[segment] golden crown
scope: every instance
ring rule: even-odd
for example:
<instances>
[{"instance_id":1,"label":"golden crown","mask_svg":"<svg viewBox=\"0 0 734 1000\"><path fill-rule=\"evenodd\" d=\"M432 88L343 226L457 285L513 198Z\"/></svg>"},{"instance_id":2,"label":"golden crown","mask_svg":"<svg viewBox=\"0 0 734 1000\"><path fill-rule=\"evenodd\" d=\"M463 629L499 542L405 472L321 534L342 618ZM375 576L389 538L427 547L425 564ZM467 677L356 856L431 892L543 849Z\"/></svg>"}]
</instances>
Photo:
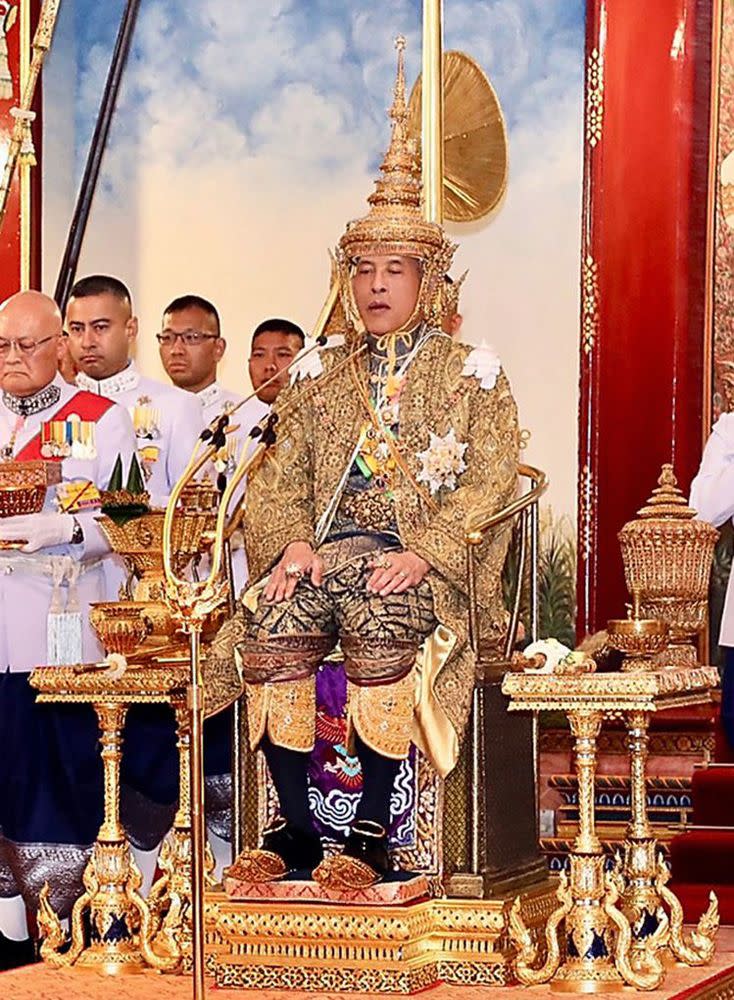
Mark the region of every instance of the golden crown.
<instances>
[{"instance_id":1,"label":"golden crown","mask_svg":"<svg viewBox=\"0 0 734 1000\"><path fill-rule=\"evenodd\" d=\"M381 176L376 181L375 190L368 199L371 208L366 216L349 223L339 243L339 249L351 262L365 254L376 255L397 254L411 256L426 260L437 256L448 257L444 266L447 270L455 248L447 238L441 226L424 220L421 209L422 191L420 159L415 140L409 137L404 64L405 39L401 36L395 41L398 52L398 65L393 104L389 112L392 123L392 134L389 148L381 164Z\"/></svg>"}]
</instances>

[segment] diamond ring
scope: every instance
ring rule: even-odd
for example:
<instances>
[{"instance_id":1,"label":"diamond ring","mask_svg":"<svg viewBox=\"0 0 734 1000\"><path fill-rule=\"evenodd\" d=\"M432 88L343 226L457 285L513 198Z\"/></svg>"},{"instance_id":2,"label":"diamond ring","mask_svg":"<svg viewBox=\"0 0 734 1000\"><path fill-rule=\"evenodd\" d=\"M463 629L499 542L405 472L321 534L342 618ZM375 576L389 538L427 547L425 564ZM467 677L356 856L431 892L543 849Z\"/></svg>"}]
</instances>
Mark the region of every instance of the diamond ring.
<instances>
[{"instance_id":1,"label":"diamond ring","mask_svg":"<svg viewBox=\"0 0 734 1000\"><path fill-rule=\"evenodd\" d=\"M292 562L287 565L285 569L285 575L288 577L299 579L303 576L303 570L298 563Z\"/></svg>"}]
</instances>

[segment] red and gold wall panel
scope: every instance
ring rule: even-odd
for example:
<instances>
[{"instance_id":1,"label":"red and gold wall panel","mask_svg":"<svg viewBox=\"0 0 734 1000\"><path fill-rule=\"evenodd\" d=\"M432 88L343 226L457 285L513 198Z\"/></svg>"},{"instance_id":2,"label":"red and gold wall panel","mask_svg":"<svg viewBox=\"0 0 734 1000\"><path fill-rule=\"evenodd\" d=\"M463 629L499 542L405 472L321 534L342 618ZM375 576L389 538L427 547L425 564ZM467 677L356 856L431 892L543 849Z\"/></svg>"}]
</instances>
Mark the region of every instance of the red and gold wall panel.
<instances>
[{"instance_id":1,"label":"red and gold wall panel","mask_svg":"<svg viewBox=\"0 0 734 1000\"><path fill-rule=\"evenodd\" d=\"M578 633L585 634L604 627L607 619L622 614L627 596L616 533L649 496L663 463L672 461L682 489L687 490L700 460L703 420L703 392L708 318L707 255L712 40L715 18L711 0L659 0L643 5L622 0L589 0L587 16L584 206L583 226L579 486Z\"/></svg>"}]
</instances>

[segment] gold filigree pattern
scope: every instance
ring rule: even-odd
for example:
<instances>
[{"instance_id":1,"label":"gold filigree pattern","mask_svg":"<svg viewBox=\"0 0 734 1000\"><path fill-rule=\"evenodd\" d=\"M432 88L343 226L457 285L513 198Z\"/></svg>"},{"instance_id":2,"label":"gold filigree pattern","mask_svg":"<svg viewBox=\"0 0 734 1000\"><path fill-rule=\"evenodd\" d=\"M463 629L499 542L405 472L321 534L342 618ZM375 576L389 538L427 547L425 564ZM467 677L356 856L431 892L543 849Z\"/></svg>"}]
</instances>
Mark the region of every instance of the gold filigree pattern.
<instances>
[{"instance_id":1,"label":"gold filigree pattern","mask_svg":"<svg viewBox=\"0 0 734 1000\"><path fill-rule=\"evenodd\" d=\"M265 722L270 740L274 745L297 751L306 752L313 750L315 738L316 698L316 684L314 675L300 680L273 684L260 685L263 689L262 696ZM258 686L248 684L246 688L248 715L251 737L251 748L255 748L256 727L260 724L250 715L254 690Z\"/></svg>"},{"instance_id":2,"label":"gold filigree pattern","mask_svg":"<svg viewBox=\"0 0 734 1000\"><path fill-rule=\"evenodd\" d=\"M350 724L365 743L378 753L391 759L403 759L407 757L412 742L415 693L415 675L413 671L395 683L364 686L348 682L347 718Z\"/></svg>"},{"instance_id":3,"label":"gold filigree pattern","mask_svg":"<svg viewBox=\"0 0 734 1000\"><path fill-rule=\"evenodd\" d=\"M417 552L435 568L427 577L433 595L436 618L458 637L456 645L434 685L437 697L458 734L462 733L468 714L475 669L467 638L467 593L464 527L469 515L491 514L515 497L517 485L518 430L516 408L506 377L501 373L493 390L483 390L477 380L461 374L471 348L439 334L427 337L408 370L402 394L399 448L412 477L419 472L418 454L427 447L430 430L443 435L453 426L459 440L468 441L467 466L457 489L437 498L439 510L435 514L403 475L395 484L395 509L402 546ZM289 542L301 539L316 544L315 526L335 508L344 472L348 468L366 413L348 371L342 369L328 382L328 391L304 391L302 382L280 394L276 408L280 415L277 444L248 483L248 519L244 526L248 560L254 579L263 577ZM500 530L477 547L480 618L489 632L502 633L506 619L501 590L501 573L510 533ZM345 346L321 351L326 375L347 356ZM321 428L324 424L332 429L327 435Z\"/></svg>"},{"instance_id":4,"label":"gold filigree pattern","mask_svg":"<svg viewBox=\"0 0 734 1000\"><path fill-rule=\"evenodd\" d=\"M395 907L350 903L305 905L279 899L263 905L262 901L233 901L218 893L206 897L207 940L213 957L212 965L217 985L285 990L291 988L333 990L404 992L433 985L440 980L467 985L506 985L512 981L512 949L508 934L508 908L506 900L468 900L436 899ZM556 893L547 887L522 897L520 911L531 936L539 934L552 908Z\"/></svg>"},{"instance_id":5,"label":"gold filigree pattern","mask_svg":"<svg viewBox=\"0 0 734 1000\"><path fill-rule=\"evenodd\" d=\"M588 356L594 348L600 327L598 264L591 255L587 254L583 262L582 269L582 346L584 353Z\"/></svg>"},{"instance_id":6,"label":"gold filigree pattern","mask_svg":"<svg viewBox=\"0 0 734 1000\"><path fill-rule=\"evenodd\" d=\"M598 48L594 47L588 57L587 64L586 89L586 113L585 117L586 133L586 141L593 150L601 141L603 129L604 105L604 59Z\"/></svg>"}]
</instances>

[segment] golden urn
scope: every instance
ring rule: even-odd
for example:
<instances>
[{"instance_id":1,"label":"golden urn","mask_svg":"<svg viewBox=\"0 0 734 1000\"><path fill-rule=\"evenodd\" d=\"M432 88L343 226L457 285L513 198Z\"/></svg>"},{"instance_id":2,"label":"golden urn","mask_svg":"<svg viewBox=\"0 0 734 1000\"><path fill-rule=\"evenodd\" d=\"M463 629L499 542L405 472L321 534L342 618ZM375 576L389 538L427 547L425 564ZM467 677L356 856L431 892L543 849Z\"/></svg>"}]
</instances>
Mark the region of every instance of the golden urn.
<instances>
[{"instance_id":1,"label":"golden urn","mask_svg":"<svg viewBox=\"0 0 734 1000\"><path fill-rule=\"evenodd\" d=\"M90 605L89 619L107 654L115 653L127 657L134 653L151 629L151 625L145 614L147 607L145 603L125 602L95 602Z\"/></svg>"},{"instance_id":2,"label":"golden urn","mask_svg":"<svg viewBox=\"0 0 734 1000\"><path fill-rule=\"evenodd\" d=\"M165 591L163 563L163 529L165 509L154 509L121 523L106 514L97 519L114 552L123 557L136 582L129 596L138 601L162 602ZM182 493L180 509L174 519L172 546L177 570L182 571L201 550L203 541L215 526L217 498L216 489L209 481L190 483Z\"/></svg>"},{"instance_id":3,"label":"golden urn","mask_svg":"<svg viewBox=\"0 0 734 1000\"><path fill-rule=\"evenodd\" d=\"M651 620L660 619L668 623L670 630L670 646L665 655L665 663L674 666L696 666L698 659L694 642L706 623L710 571L718 532L711 524L695 519L696 513L687 503L677 484L672 465L666 464L662 468L658 483L647 503L638 513L639 517L625 525L618 534L624 563L626 582L631 594L639 593L640 618Z\"/></svg>"}]
</instances>

